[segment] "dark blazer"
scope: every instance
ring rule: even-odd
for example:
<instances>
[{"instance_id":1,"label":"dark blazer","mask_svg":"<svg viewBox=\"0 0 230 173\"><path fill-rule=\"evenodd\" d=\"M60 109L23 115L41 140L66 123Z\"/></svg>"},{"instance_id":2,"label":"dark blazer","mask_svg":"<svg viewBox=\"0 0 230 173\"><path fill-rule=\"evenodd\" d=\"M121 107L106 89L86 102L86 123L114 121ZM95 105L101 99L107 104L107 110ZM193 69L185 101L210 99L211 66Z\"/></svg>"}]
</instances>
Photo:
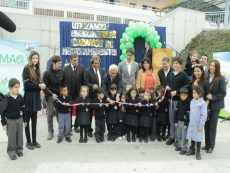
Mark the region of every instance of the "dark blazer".
<instances>
[{"instance_id":1,"label":"dark blazer","mask_svg":"<svg viewBox=\"0 0 230 173\"><path fill-rule=\"evenodd\" d=\"M158 72L158 76L160 80L161 85L165 88L168 84L169 82L169 74L173 71L174 71L172 67L170 67L169 73L168 73L166 78L165 76L164 70L162 67Z\"/></svg>"},{"instance_id":2,"label":"dark blazer","mask_svg":"<svg viewBox=\"0 0 230 173\"><path fill-rule=\"evenodd\" d=\"M210 107L211 111L216 111L221 109L225 107L224 100L225 95L226 97L226 85L223 77L219 82L219 85L216 85L214 81L214 78L211 83L209 83L211 90L210 88L210 92L212 95L212 100L210 100Z\"/></svg>"},{"instance_id":3,"label":"dark blazer","mask_svg":"<svg viewBox=\"0 0 230 173\"><path fill-rule=\"evenodd\" d=\"M210 86L208 80L205 79L201 81L200 82L198 85L199 86L203 89L203 97L204 101L205 101L209 100L207 98L207 96L210 92ZM189 96L192 100L193 96L192 94L193 92L194 82L193 82L189 84Z\"/></svg>"},{"instance_id":4,"label":"dark blazer","mask_svg":"<svg viewBox=\"0 0 230 173\"><path fill-rule=\"evenodd\" d=\"M109 74L108 73L106 74L102 77L102 87L104 88L105 92L105 97L108 98L108 94L109 88L111 85L111 79ZM114 78L113 83L115 83L117 86L117 93L120 94L121 94L122 88L122 78L120 73L118 72L116 77Z\"/></svg>"},{"instance_id":5,"label":"dark blazer","mask_svg":"<svg viewBox=\"0 0 230 173\"><path fill-rule=\"evenodd\" d=\"M98 82L98 78L95 73L93 67L91 67L87 68L84 72L84 84L88 86L89 88L89 98L91 98L91 100L95 100L93 99L97 97L97 90L94 90L93 87L94 84L98 84L99 80ZM104 76L105 70L101 68L98 69L98 70L100 74L101 78L101 88L102 86L102 77Z\"/></svg>"},{"instance_id":6,"label":"dark blazer","mask_svg":"<svg viewBox=\"0 0 230 173\"><path fill-rule=\"evenodd\" d=\"M76 66L77 78L77 86L76 88L77 92L76 91L77 95L78 95L80 91L80 88L83 84L84 86L84 67L80 64L78 64L77 68ZM73 73L73 70L70 63L69 65L68 65L63 68L64 74L64 82L67 86L67 88L70 94L71 88L71 73Z\"/></svg>"},{"instance_id":7,"label":"dark blazer","mask_svg":"<svg viewBox=\"0 0 230 173\"><path fill-rule=\"evenodd\" d=\"M148 50L146 53L146 48L144 48L143 52L142 59L146 57L150 58L151 63L152 61L152 49L150 46Z\"/></svg>"}]
</instances>

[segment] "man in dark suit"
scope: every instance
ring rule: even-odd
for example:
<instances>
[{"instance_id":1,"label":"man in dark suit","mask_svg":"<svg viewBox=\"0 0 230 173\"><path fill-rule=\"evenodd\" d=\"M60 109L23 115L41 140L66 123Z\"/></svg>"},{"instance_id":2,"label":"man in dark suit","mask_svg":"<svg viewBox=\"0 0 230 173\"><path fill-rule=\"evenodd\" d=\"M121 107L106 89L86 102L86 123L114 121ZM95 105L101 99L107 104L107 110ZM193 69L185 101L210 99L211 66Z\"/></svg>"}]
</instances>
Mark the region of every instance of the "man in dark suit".
<instances>
[{"instance_id":1,"label":"man in dark suit","mask_svg":"<svg viewBox=\"0 0 230 173\"><path fill-rule=\"evenodd\" d=\"M102 77L104 76L105 72L105 70L101 68L100 67L100 57L98 56L93 56L90 61L91 65L91 67L85 70L84 75L84 82L89 88L89 97L91 100L92 102L97 96L97 89L102 86ZM90 127L88 129L88 136L91 137L92 137L92 134L93 130L91 126L92 121L92 117L93 109L91 112L91 120Z\"/></svg>"},{"instance_id":2,"label":"man in dark suit","mask_svg":"<svg viewBox=\"0 0 230 173\"><path fill-rule=\"evenodd\" d=\"M207 63L208 61L208 56L204 54L204 56L203 54L201 58L200 59L200 64L201 64L203 68L205 73L209 72L208 71Z\"/></svg>"},{"instance_id":3,"label":"man in dark suit","mask_svg":"<svg viewBox=\"0 0 230 173\"><path fill-rule=\"evenodd\" d=\"M79 97L79 94L81 86L84 85L84 67L80 64L78 62L78 55L74 54L73 54L71 55L70 56L70 64L64 67L64 82L67 86L68 90L69 93L72 98L73 101L76 101L76 98ZM79 129L77 125L77 118L75 119L74 128L76 133L79 133ZM71 116L71 126L73 126L72 123L72 115ZM72 108L72 113L73 115L73 110Z\"/></svg>"},{"instance_id":4,"label":"man in dark suit","mask_svg":"<svg viewBox=\"0 0 230 173\"><path fill-rule=\"evenodd\" d=\"M150 58L151 64L152 62L152 48L150 47L150 43L151 42L147 41L145 43L145 48L143 52L142 59L147 57Z\"/></svg>"},{"instance_id":5,"label":"man in dark suit","mask_svg":"<svg viewBox=\"0 0 230 173\"><path fill-rule=\"evenodd\" d=\"M102 87L104 88L105 92L105 96L108 102L110 103L114 102L108 98L108 94L109 88L111 85L113 83L117 85L117 90L116 101L119 101L120 99L119 97L121 93L122 89L122 78L120 73L118 73L118 66L114 64L111 64L109 68L109 72L103 76L102 81Z\"/></svg>"}]
</instances>

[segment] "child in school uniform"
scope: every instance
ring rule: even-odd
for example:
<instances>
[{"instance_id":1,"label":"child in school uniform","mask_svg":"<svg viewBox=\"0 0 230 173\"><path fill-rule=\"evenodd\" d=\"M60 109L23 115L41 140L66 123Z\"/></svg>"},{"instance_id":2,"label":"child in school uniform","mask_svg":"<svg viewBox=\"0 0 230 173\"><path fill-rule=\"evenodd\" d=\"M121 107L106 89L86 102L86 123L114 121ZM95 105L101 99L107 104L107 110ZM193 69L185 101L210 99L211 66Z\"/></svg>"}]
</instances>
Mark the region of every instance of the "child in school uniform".
<instances>
[{"instance_id":1,"label":"child in school uniform","mask_svg":"<svg viewBox=\"0 0 230 173\"><path fill-rule=\"evenodd\" d=\"M116 100L117 89L117 85L113 83L110 87L109 90L109 94L108 96L110 100L115 101L111 104L110 104L108 108L106 121L108 129L108 136L107 140L110 141L115 141L117 136L117 132L118 116L118 112L119 104L115 102Z\"/></svg>"},{"instance_id":2,"label":"child in school uniform","mask_svg":"<svg viewBox=\"0 0 230 173\"><path fill-rule=\"evenodd\" d=\"M119 104L120 108L118 114L118 126L117 131L118 139L121 141L126 139L126 135L125 137L126 131L125 131L126 129L126 125L125 121L126 115L126 110L124 104ZM121 99L119 100L123 103L125 103L126 97L126 92L124 92L121 95Z\"/></svg>"},{"instance_id":3,"label":"child in school uniform","mask_svg":"<svg viewBox=\"0 0 230 173\"><path fill-rule=\"evenodd\" d=\"M151 120L152 124L150 130L150 141L153 141L151 142L155 141L156 135L157 125L156 121L157 123L157 114L156 110L158 109L158 106L156 94L156 89L152 87L151 89L150 87L151 95L151 102L152 102L154 106L151 110L152 110L152 122Z\"/></svg>"},{"instance_id":4,"label":"child in school uniform","mask_svg":"<svg viewBox=\"0 0 230 173\"><path fill-rule=\"evenodd\" d=\"M139 109L138 105L139 101L137 97L137 92L136 88L132 87L128 92L127 94L126 103L129 103L125 105L126 113L126 120L125 120L127 127L127 142L131 142L130 135L130 131L132 131L132 142L136 142L136 136L135 138L136 132L136 130L138 125L138 121Z\"/></svg>"},{"instance_id":5,"label":"child in school uniform","mask_svg":"<svg viewBox=\"0 0 230 173\"><path fill-rule=\"evenodd\" d=\"M197 151L196 154L196 158L197 160L201 160L200 147L201 149L201 143L203 139L204 127L207 117L207 105L202 96L203 92L202 88L199 86L194 86L193 89L193 98L191 102L190 103L189 124L186 138L191 141L191 148L186 154L187 156L194 155L195 155L195 142Z\"/></svg>"},{"instance_id":6,"label":"child in school uniform","mask_svg":"<svg viewBox=\"0 0 230 173\"><path fill-rule=\"evenodd\" d=\"M88 97L89 89L87 86L81 86L80 91L80 97L77 98L76 101L79 105L76 106L77 110L77 116L76 114L77 121L77 125L80 126L80 136L79 143L87 143L88 139L87 138L88 127L91 122L90 119L90 113L89 113L91 108L90 103L91 103L91 99ZM84 132L84 140L83 137L83 130Z\"/></svg>"},{"instance_id":7,"label":"child in school uniform","mask_svg":"<svg viewBox=\"0 0 230 173\"><path fill-rule=\"evenodd\" d=\"M64 84L60 84L59 88L60 92L60 95L56 98L58 98L56 101L56 108L58 112L58 138L57 143L61 143L61 142L65 136L66 141L71 142L72 142L71 138L70 138L71 120L71 115L70 117L71 109L70 104L72 103L72 99L70 95L68 95L68 90L66 85ZM60 100L61 102L61 103L59 102Z\"/></svg>"},{"instance_id":8,"label":"child in school uniform","mask_svg":"<svg viewBox=\"0 0 230 173\"><path fill-rule=\"evenodd\" d=\"M96 104L92 106L95 111L95 134L96 142L99 143L104 142L105 124L105 119L107 107L110 105L107 102L106 104L106 100L104 96L105 91L104 90L102 87L99 87L97 90L97 98L94 99L93 103L99 103L101 104Z\"/></svg>"},{"instance_id":9,"label":"child in school uniform","mask_svg":"<svg viewBox=\"0 0 230 173\"><path fill-rule=\"evenodd\" d=\"M140 104L144 99L144 95L145 91L143 88L139 88L138 91L138 98ZM139 138L140 131L140 127L138 124L137 131L137 137ZM140 115L139 113L138 120L140 116Z\"/></svg>"},{"instance_id":10,"label":"child in school uniform","mask_svg":"<svg viewBox=\"0 0 230 173\"><path fill-rule=\"evenodd\" d=\"M158 94L157 101L159 106L157 110L157 132L158 140L159 142L166 141L166 139L167 139L165 135L166 131L166 127L169 122L169 117L168 112L169 102L167 98L167 97L164 96L165 92L165 88L162 86L158 86L157 89L157 96Z\"/></svg>"},{"instance_id":11,"label":"child in school uniform","mask_svg":"<svg viewBox=\"0 0 230 173\"><path fill-rule=\"evenodd\" d=\"M11 160L16 160L18 155L18 157L22 157L23 155L22 150L23 152L23 123L25 128L27 124L27 123L25 107L24 102L22 97L19 93L20 83L17 79L13 78L11 78L8 85L10 91L7 95L6 93L7 102L7 106L6 108L1 115L1 122L4 130L7 132L8 140L7 152Z\"/></svg>"},{"instance_id":12,"label":"child in school uniform","mask_svg":"<svg viewBox=\"0 0 230 173\"><path fill-rule=\"evenodd\" d=\"M177 139L178 141L177 146L175 149L176 151L180 151L179 155L184 155L187 151L187 145L188 141L186 138L187 130L189 121L188 120L188 115L190 110L190 106L189 91L187 87L182 87L180 90L180 100L179 100L175 109L174 120L175 127L177 128L176 133L177 131Z\"/></svg>"}]
</instances>

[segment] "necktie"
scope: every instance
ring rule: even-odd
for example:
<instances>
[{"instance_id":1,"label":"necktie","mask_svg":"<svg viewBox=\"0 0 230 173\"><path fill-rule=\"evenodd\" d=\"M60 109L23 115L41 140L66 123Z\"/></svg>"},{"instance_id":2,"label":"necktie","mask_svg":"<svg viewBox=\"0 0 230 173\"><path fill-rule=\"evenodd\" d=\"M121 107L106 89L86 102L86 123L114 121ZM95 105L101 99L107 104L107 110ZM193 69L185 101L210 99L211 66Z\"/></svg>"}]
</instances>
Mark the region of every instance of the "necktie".
<instances>
[{"instance_id":1,"label":"necktie","mask_svg":"<svg viewBox=\"0 0 230 173\"><path fill-rule=\"evenodd\" d=\"M111 77L111 83L113 83L113 79Z\"/></svg>"},{"instance_id":2,"label":"necktie","mask_svg":"<svg viewBox=\"0 0 230 173\"><path fill-rule=\"evenodd\" d=\"M76 70L76 67L73 67L75 73Z\"/></svg>"},{"instance_id":3,"label":"necktie","mask_svg":"<svg viewBox=\"0 0 230 173\"><path fill-rule=\"evenodd\" d=\"M98 86L100 87L99 80L98 71L97 73L98 69L95 69L96 74L98 82Z\"/></svg>"}]
</instances>

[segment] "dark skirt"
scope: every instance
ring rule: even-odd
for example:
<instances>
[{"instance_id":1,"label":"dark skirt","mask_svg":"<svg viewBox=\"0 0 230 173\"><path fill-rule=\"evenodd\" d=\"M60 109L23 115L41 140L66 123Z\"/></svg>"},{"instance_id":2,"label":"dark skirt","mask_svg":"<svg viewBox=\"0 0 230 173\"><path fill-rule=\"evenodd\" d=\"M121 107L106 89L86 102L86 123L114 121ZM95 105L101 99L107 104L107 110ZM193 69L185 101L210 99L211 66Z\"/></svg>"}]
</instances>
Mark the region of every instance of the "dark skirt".
<instances>
[{"instance_id":1,"label":"dark skirt","mask_svg":"<svg viewBox=\"0 0 230 173\"><path fill-rule=\"evenodd\" d=\"M26 111L31 111L36 112L41 110L41 98L40 91L36 92L25 92L24 95L24 102Z\"/></svg>"},{"instance_id":2,"label":"dark skirt","mask_svg":"<svg viewBox=\"0 0 230 173\"><path fill-rule=\"evenodd\" d=\"M113 110L109 110L111 111L108 111L106 119L106 123L109 124L118 124L118 111Z\"/></svg>"},{"instance_id":3,"label":"dark skirt","mask_svg":"<svg viewBox=\"0 0 230 173\"><path fill-rule=\"evenodd\" d=\"M153 122L153 118L149 116L140 116L139 121L139 126L146 127L151 127Z\"/></svg>"},{"instance_id":4,"label":"dark skirt","mask_svg":"<svg viewBox=\"0 0 230 173\"><path fill-rule=\"evenodd\" d=\"M134 113L134 115L128 114L127 113L125 121L127 125L133 126L137 127L138 125L138 114L135 115Z\"/></svg>"},{"instance_id":5,"label":"dark skirt","mask_svg":"<svg viewBox=\"0 0 230 173\"><path fill-rule=\"evenodd\" d=\"M166 125L169 124L169 115L170 114L166 113L159 112L157 117L157 121L159 121L162 125Z\"/></svg>"},{"instance_id":6,"label":"dark skirt","mask_svg":"<svg viewBox=\"0 0 230 173\"><path fill-rule=\"evenodd\" d=\"M90 113L88 112L79 112L78 114L78 111L76 116L77 120L77 124L78 126L83 125L89 125L91 123L90 118Z\"/></svg>"}]
</instances>

